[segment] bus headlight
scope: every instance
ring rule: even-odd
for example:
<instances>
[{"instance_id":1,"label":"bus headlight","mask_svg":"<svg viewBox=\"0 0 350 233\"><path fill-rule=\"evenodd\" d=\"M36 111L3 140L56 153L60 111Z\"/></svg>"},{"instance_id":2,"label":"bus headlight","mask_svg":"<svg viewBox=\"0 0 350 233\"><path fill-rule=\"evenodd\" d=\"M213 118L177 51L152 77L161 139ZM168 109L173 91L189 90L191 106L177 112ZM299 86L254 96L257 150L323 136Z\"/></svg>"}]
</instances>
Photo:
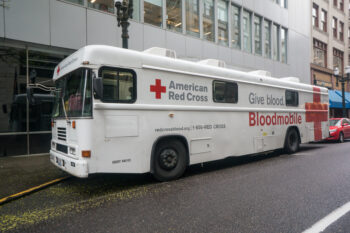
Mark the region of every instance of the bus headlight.
<instances>
[{"instance_id":1,"label":"bus headlight","mask_svg":"<svg viewBox=\"0 0 350 233\"><path fill-rule=\"evenodd\" d=\"M76 155L76 149L73 147L69 147L69 153L73 155Z\"/></svg>"},{"instance_id":2,"label":"bus headlight","mask_svg":"<svg viewBox=\"0 0 350 233\"><path fill-rule=\"evenodd\" d=\"M53 141L51 141L51 147L52 149L56 149L56 143Z\"/></svg>"}]
</instances>

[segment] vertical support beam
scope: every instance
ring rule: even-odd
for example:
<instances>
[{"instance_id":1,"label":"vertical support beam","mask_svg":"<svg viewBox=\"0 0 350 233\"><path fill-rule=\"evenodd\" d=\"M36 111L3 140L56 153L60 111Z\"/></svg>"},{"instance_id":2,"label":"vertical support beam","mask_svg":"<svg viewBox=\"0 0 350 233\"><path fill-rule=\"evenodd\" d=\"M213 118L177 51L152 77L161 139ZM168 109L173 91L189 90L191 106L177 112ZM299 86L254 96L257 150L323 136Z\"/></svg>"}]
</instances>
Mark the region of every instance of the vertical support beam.
<instances>
[{"instance_id":1,"label":"vertical support beam","mask_svg":"<svg viewBox=\"0 0 350 233\"><path fill-rule=\"evenodd\" d=\"M162 20L162 24L163 24L162 28L165 29L167 28L166 21L167 23L167 17L166 4L166 0L162 0L162 6L163 4L162 9L162 13L163 15Z\"/></svg>"},{"instance_id":2,"label":"vertical support beam","mask_svg":"<svg viewBox=\"0 0 350 233\"><path fill-rule=\"evenodd\" d=\"M200 34L200 38L203 39L203 15L204 9L203 0L199 0L199 26Z\"/></svg>"},{"instance_id":3,"label":"vertical support beam","mask_svg":"<svg viewBox=\"0 0 350 233\"><path fill-rule=\"evenodd\" d=\"M29 102L27 98L26 99L26 127L27 145L27 154L29 157L30 152L29 135ZM28 46L26 46L26 77L27 89L29 86L29 53Z\"/></svg>"},{"instance_id":4,"label":"vertical support beam","mask_svg":"<svg viewBox=\"0 0 350 233\"><path fill-rule=\"evenodd\" d=\"M218 5L217 7L218 3L218 0L214 0L214 42L217 43L218 43Z\"/></svg>"},{"instance_id":5,"label":"vertical support beam","mask_svg":"<svg viewBox=\"0 0 350 233\"><path fill-rule=\"evenodd\" d=\"M227 7L228 15L227 13L228 21L228 47L231 48L232 46L232 18L233 16L231 14L232 8L231 10L232 6L232 5L231 1L228 1L227 3Z\"/></svg>"},{"instance_id":6,"label":"vertical support beam","mask_svg":"<svg viewBox=\"0 0 350 233\"><path fill-rule=\"evenodd\" d=\"M251 53L254 54L255 54L255 14L253 11L251 14Z\"/></svg>"},{"instance_id":7,"label":"vertical support beam","mask_svg":"<svg viewBox=\"0 0 350 233\"><path fill-rule=\"evenodd\" d=\"M182 11L182 34L186 34L186 0L182 0L181 4L182 8L181 13Z\"/></svg>"}]
</instances>

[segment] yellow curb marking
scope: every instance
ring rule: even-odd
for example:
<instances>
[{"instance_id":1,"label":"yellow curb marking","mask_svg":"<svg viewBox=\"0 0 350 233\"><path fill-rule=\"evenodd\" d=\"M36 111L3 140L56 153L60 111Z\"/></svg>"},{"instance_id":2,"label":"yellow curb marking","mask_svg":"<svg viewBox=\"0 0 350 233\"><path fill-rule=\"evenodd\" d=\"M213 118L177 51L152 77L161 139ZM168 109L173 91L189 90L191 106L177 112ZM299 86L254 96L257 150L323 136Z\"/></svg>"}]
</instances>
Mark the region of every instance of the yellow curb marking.
<instances>
[{"instance_id":1,"label":"yellow curb marking","mask_svg":"<svg viewBox=\"0 0 350 233\"><path fill-rule=\"evenodd\" d=\"M50 181L40 185L34 187L18 193L8 196L4 198L0 199L0 205L4 203L9 200L20 197L29 193L37 190L55 183L57 183L70 177L71 176L66 176L68 177L63 177L53 180Z\"/></svg>"}]
</instances>

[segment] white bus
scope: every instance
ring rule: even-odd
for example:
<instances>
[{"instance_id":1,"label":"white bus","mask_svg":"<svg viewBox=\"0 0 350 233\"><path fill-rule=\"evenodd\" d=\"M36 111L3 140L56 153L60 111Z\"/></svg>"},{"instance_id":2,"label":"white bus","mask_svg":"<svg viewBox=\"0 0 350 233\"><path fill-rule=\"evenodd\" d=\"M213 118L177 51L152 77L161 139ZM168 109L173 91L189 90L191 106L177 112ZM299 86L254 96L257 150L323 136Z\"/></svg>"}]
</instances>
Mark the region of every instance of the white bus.
<instances>
[{"instance_id":1,"label":"white bus","mask_svg":"<svg viewBox=\"0 0 350 233\"><path fill-rule=\"evenodd\" d=\"M94 45L84 47L65 59L56 67L53 79L56 85L56 94L52 122L52 138L50 154L51 162L63 170L77 177L86 177L94 173L152 173L157 180L164 181L175 179L181 176L189 165L222 159L231 156L239 156L258 153L283 148L289 153L295 153L299 148L299 144L321 140L328 137L328 92L325 88L299 83L297 78L273 78L262 72L243 72L224 68L222 62L210 59L198 62L193 62L176 59L174 51L158 48L154 48L141 52L106 46Z\"/></svg>"}]
</instances>

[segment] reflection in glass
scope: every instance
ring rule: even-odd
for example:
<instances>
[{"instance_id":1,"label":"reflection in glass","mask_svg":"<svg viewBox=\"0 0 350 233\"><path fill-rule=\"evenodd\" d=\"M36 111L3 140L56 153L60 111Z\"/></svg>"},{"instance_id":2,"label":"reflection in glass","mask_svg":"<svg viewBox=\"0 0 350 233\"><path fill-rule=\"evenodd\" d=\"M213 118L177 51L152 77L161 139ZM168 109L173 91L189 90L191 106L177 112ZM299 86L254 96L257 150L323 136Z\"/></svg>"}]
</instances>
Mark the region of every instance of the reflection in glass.
<instances>
[{"instance_id":1,"label":"reflection in glass","mask_svg":"<svg viewBox=\"0 0 350 233\"><path fill-rule=\"evenodd\" d=\"M218 11L218 41L219 43L224 45L228 45L228 5L227 1L223 0L219 0L218 3L217 7Z\"/></svg>"},{"instance_id":2,"label":"reflection in glass","mask_svg":"<svg viewBox=\"0 0 350 233\"><path fill-rule=\"evenodd\" d=\"M26 79L26 50L9 47L0 46L0 105L0 132L26 132L27 125L26 116Z\"/></svg>"},{"instance_id":3,"label":"reflection in glass","mask_svg":"<svg viewBox=\"0 0 350 233\"><path fill-rule=\"evenodd\" d=\"M182 0L168 0L166 1L167 19L167 28L173 30L180 32L182 32L182 6L181 4Z\"/></svg>"},{"instance_id":4,"label":"reflection in glass","mask_svg":"<svg viewBox=\"0 0 350 233\"><path fill-rule=\"evenodd\" d=\"M88 7L103 11L111 13L114 13L114 0L88 0Z\"/></svg>"},{"instance_id":5,"label":"reflection in glass","mask_svg":"<svg viewBox=\"0 0 350 233\"><path fill-rule=\"evenodd\" d=\"M281 56L282 60L280 60L284 63L287 63L287 40L288 42L287 37L287 30L283 28L281 30Z\"/></svg>"},{"instance_id":6,"label":"reflection in glass","mask_svg":"<svg viewBox=\"0 0 350 233\"><path fill-rule=\"evenodd\" d=\"M162 25L162 0L144 0L144 22L156 26L161 27Z\"/></svg>"},{"instance_id":7,"label":"reflection in glass","mask_svg":"<svg viewBox=\"0 0 350 233\"><path fill-rule=\"evenodd\" d=\"M241 47L241 41L240 36L241 38L240 29L240 19L241 15L240 12L240 8L234 5L233 4L231 9L232 21L232 47L240 49Z\"/></svg>"},{"instance_id":8,"label":"reflection in glass","mask_svg":"<svg viewBox=\"0 0 350 233\"><path fill-rule=\"evenodd\" d=\"M244 10L243 13L243 50L247 52L252 52L252 38L251 17L251 13L249 12Z\"/></svg>"},{"instance_id":9,"label":"reflection in glass","mask_svg":"<svg viewBox=\"0 0 350 233\"><path fill-rule=\"evenodd\" d=\"M214 22L215 18L214 11L214 0L203 0L204 7L203 18L203 38L210 41L214 41Z\"/></svg>"},{"instance_id":10,"label":"reflection in glass","mask_svg":"<svg viewBox=\"0 0 350 233\"><path fill-rule=\"evenodd\" d=\"M50 151L51 139L51 133L48 133L44 134L30 134L29 137L30 140L29 141L30 148L29 149L30 154L47 153Z\"/></svg>"},{"instance_id":11,"label":"reflection in glass","mask_svg":"<svg viewBox=\"0 0 350 233\"><path fill-rule=\"evenodd\" d=\"M27 134L22 134L20 135L0 135L0 157L4 156L23 155L27 154Z\"/></svg>"},{"instance_id":12,"label":"reflection in glass","mask_svg":"<svg viewBox=\"0 0 350 233\"><path fill-rule=\"evenodd\" d=\"M254 16L254 36L255 54L263 55L262 54L262 32L261 34L262 28L262 18L258 16Z\"/></svg>"},{"instance_id":13,"label":"reflection in glass","mask_svg":"<svg viewBox=\"0 0 350 233\"><path fill-rule=\"evenodd\" d=\"M273 45L273 60L278 61L280 60L280 41L279 30L279 26L275 24L274 23L272 29Z\"/></svg>"},{"instance_id":14,"label":"reflection in glass","mask_svg":"<svg viewBox=\"0 0 350 233\"><path fill-rule=\"evenodd\" d=\"M134 77L133 73L127 71L123 71L111 70L106 69L102 71L103 83L103 101L108 102L132 102L136 99L136 94L134 84Z\"/></svg>"},{"instance_id":15,"label":"reflection in glass","mask_svg":"<svg viewBox=\"0 0 350 233\"><path fill-rule=\"evenodd\" d=\"M199 0L186 0L186 31L188 35L199 37Z\"/></svg>"},{"instance_id":16,"label":"reflection in glass","mask_svg":"<svg viewBox=\"0 0 350 233\"><path fill-rule=\"evenodd\" d=\"M270 58L271 58L271 23L269 21L265 20L264 21L265 32L265 36L264 53L265 57Z\"/></svg>"},{"instance_id":17,"label":"reflection in glass","mask_svg":"<svg viewBox=\"0 0 350 233\"><path fill-rule=\"evenodd\" d=\"M30 50L28 59L29 67L29 75L31 83L40 83L44 85L53 87L54 85L52 78L55 66L65 57L62 55L53 54ZM54 94L38 89L34 89L34 103L29 105L29 131L51 131L51 117L53 106L54 98ZM19 100L22 99L26 102L26 97L24 93L23 96L19 96Z\"/></svg>"}]
</instances>

